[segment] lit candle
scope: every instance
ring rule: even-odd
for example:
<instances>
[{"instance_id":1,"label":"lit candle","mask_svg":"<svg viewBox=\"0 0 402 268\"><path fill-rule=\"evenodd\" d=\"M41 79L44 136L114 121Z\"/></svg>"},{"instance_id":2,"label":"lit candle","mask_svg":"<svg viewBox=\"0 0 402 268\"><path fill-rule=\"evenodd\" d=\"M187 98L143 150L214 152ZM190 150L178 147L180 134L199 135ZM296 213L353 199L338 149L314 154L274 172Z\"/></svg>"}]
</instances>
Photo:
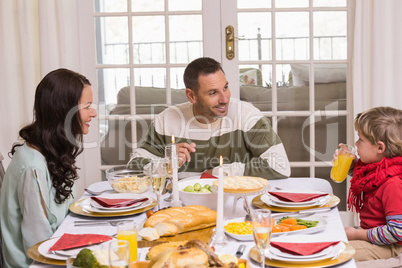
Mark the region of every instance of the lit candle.
<instances>
[{"instance_id":1,"label":"lit candle","mask_svg":"<svg viewBox=\"0 0 402 268\"><path fill-rule=\"evenodd\" d=\"M177 160L176 147L175 142L175 138L173 134L172 139L172 151L171 149L172 155L171 157L172 161L172 178L173 182L172 182L173 206L178 207L176 206L180 206L179 192L178 185L178 175Z\"/></svg>"},{"instance_id":2,"label":"lit candle","mask_svg":"<svg viewBox=\"0 0 402 268\"><path fill-rule=\"evenodd\" d=\"M219 241L224 238L224 227L223 223L224 217L224 213L223 206L224 206L223 202L224 198L224 193L223 189L224 187L223 182L224 176L223 167L222 169L223 159L221 155L220 157L220 165L218 169L218 188L217 209L217 214L216 233L216 237L218 241L216 242L221 242L223 241Z\"/></svg>"}]
</instances>

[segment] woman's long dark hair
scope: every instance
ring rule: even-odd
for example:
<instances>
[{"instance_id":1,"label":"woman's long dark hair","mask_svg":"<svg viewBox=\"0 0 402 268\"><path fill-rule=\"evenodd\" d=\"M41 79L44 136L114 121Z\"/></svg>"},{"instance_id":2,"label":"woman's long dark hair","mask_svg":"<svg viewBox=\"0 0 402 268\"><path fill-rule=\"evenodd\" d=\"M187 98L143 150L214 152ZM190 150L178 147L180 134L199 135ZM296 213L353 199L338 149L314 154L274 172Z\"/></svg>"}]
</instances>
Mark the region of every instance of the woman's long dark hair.
<instances>
[{"instance_id":1,"label":"woman's long dark hair","mask_svg":"<svg viewBox=\"0 0 402 268\"><path fill-rule=\"evenodd\" d=\"M82 75L67 69L57 69L46 75L38 85L35 93L34 114L34 119L31 124L21 129L19 134L27 143L41 152L46 159L48 169L52 177L52 182L53 186L56 190L55 201L60 204L72 195L72 189L74 182L78 177L75 162L76 157L83 151L82 146L82 142L83 138L82 129L83 124L79 115L78 108L79 101L85 85L90 85L88 79ZM15 153L17 147L23 144L14 144L11 151L11 155ZM74 111L71 118L71 111ZM71 129L65 129L66 126ZM74 136L69 138L68 135Z\"/></svg>"}]
</instances>

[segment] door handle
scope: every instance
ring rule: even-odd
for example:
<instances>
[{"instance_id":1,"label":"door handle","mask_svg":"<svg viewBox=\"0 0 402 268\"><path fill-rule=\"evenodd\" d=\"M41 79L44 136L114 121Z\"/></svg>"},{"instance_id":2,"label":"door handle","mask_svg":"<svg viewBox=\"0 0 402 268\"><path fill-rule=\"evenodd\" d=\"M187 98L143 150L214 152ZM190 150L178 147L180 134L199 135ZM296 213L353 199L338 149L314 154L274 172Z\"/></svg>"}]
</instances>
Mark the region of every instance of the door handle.
<instances>
[{"instance_id":1,"label":"door handle","mask_svg":"<svg viewBox=\"0 0 402 268\"><path fill-rule=\"evenodd\" d=\"M234 35L234 27L230 25L225 28L226 52L226 56L228 60L232 60L235 56L234 43L235 38Z\"/></svg>"}]
</instances>

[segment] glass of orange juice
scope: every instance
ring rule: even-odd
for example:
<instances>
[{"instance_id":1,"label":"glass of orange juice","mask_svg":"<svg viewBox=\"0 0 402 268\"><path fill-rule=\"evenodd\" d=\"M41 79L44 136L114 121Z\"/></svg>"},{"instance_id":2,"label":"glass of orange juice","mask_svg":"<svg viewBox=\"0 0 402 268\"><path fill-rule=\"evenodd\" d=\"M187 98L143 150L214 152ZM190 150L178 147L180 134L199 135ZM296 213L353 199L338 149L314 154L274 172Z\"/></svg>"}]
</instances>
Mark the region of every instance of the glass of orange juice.
<instances>
[{"instance_id":1,"label":"glass of orange juice","mask_svg":"<svg viewBox=\"0 0 402 268\"><path fill-rule=\"evenodd\" d=\"M355 148L349 145L343 144L342 144L339 149L337 158L334 163L333 167L332 167L330 176L333 181L337 183L339 183L343 182L346 178L349 171L352 163L355 158Z\"/></svg>"},{"instance_id":2,"label":"glass of orange juice","mask_svg":"<svg viewBox=\"0 0 402 268\"><path fill-rule=\"evenodd\" d=\"M130 257L130 262L133 262L137 260L137 246L138 248L137 241L137 233L136 226L134 221L122 221L124 222L119 222L117 226L117 239L119 240L123 240L128 241L129 245Z\"/></svg>"}]
</instances>

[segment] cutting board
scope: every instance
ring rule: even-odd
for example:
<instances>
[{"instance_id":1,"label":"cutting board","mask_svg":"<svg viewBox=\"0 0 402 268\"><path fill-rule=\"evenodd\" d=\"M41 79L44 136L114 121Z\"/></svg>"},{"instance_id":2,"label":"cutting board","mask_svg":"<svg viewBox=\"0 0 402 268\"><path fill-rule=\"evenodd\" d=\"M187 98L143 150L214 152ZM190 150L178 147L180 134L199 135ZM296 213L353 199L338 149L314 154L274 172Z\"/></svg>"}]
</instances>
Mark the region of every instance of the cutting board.
<instances>
[{"instance_id":1,"label":"cutting board","mask_svg":"<svg viewBox=\"0 0 402 268\"><path fill-rule=\"evenodd\" d=\"M208 244L213 232L214 227L216 226L211 226L213 227L210 227L198 230L181 233L179 234L174 236L162 237L154 241L163 242L181 241L188 240L199 239L207 243Z\"/></svg>"}]
</instances>

